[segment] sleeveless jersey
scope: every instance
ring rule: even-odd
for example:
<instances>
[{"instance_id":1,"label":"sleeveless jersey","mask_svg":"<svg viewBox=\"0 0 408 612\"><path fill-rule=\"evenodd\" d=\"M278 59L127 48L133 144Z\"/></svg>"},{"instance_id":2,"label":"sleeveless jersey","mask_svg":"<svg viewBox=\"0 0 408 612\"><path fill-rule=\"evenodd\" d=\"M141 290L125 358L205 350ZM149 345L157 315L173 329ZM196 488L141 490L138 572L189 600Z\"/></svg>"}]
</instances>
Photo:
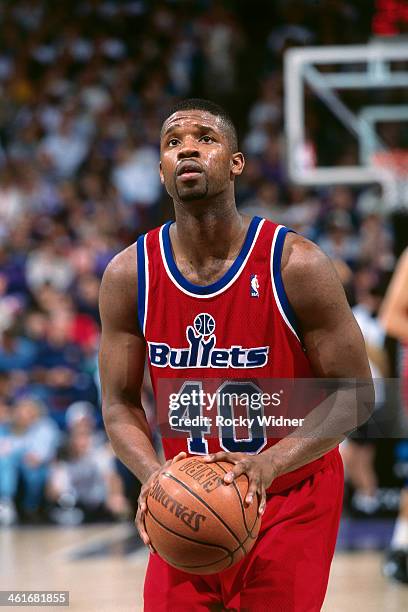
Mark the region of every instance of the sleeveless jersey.
<instances>
[{"instance_id":1,"label":"sleeveless jersey","mask_svg":"<svg viewBox=\"0 0 408 612\"><path fill-rule=\"evenodd\" d=\"M235 261L222 278L207 286L198 286L188 281L178 270L173 256L170 238L170 222L139 237L136 244L138 271L138 319L146 342L150 373L156 400L161 379L177 379L180 388L200 387L206 379L240 380L313 378L314 374L296 330L296 318L286 295L281 275L281 257L287 228L255 216L250 223L244 243ZM168 435L162 439L165 456L168 460L182 450L191 455L224 450L242 450L254 453L264 450L277 442L276 438L263 440L259 436L250 441L238 442L233 434L228 441L212 437L207 440L204 429L181 438ZM276 478L267 492L276 492L288 488L324 467L336 450L298 469Z\"/></svg>"}]
</instances>

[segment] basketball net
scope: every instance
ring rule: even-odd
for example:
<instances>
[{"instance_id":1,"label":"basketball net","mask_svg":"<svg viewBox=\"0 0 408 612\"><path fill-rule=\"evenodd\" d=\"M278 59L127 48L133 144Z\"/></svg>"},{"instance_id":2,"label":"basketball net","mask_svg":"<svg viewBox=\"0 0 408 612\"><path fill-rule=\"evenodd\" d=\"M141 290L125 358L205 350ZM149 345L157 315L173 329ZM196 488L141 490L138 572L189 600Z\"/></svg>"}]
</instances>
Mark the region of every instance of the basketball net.
<instances>
[{"instance_id":1,"label":"basketball net","mask_svg":"<svg viewBox=\"0 0 408 612\"><path fill-rule=\"evenodd\" d=\"M371 158L371 163L373 167L378 169L384 180L382 181L384 190L383 195L387 207L397 208L408 207L408 150L402 149L390 149L392 150L380 151L374 153Z\"/></svg>"}]
</instances>

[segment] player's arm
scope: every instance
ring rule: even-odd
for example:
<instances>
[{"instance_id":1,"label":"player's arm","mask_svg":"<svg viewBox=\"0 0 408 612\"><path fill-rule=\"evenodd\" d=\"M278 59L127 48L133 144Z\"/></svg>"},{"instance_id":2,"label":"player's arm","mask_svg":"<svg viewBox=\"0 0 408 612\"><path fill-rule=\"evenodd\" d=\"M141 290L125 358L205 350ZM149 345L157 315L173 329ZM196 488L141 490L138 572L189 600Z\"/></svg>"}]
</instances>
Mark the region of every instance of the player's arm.
<instances>
[{"instance_id":1,"label":"player's arm","mask_svg":"<svg viewBox=\"0 0 408 612\"><path fill-rule=\"evenodd\" d=\"M361 423L361 412L367 413L374 404L371 375L362 335L349 307L341 284L331 263L316 245L297 235L289 234L286 238L282 260L282 276L287 296L296 315L304 347L316 377L336 379L355 379L363 381L363 387L345 386L320 403L304 420L303 426L257 456L250 456L240 453L216 453L208 457L207 461L224 460L234 463L234 467L223 479L229 483L242 473L246 473L250 482L245 502L251 503L256 493L261 499L258 511L263 512L265 505L265 491L276 477L296 469L322 456L344 439L346 433Z\"/></svg>"},{"instance_id":2,"label":"player's arm","mask_svg":"<svg viewBox=\"0 0 408 612\"><path fill-rule=\"evenodd\" d=\"M99 354L99 364L102 392L102 409L105 426L115 452L119 458L143 484L139 497L136 523L142 539L152 550L149 538L144 527L144 514L147 509L146 500L151 484L160 471L171 462L162 465L153 446L150 429L141 402L141 388L143 380L145 357L145 342L138 325L137 316L137 276L135 247L131 246L114 258L105 271L101 285L99 302L102 325L102 333ZM173 458L174 462L185 456L184 452Z\"/></svg>"},{"instance_id":3,"label":"player's arm","mask_svg":"<svg viewBox=\"0 0 408 612\"><path fill-rule=\"evenodd\" d=\"M363 336L348 304L343 288L331 262L316 245L298 235L290 234L286 238L282 261L282 278L289 301L295 313L304 348L316 378L355 380L362 383L357 387L347 385L321 403L305 420L306 427L288 436L269 449L278 474L286 473L320 457L344 439L345 434L366 419L374 404L374 395L370 369Z\"/></svg>"},{"instance_id":4,"label":"player's arm","mask_svg":"<svg viewBox=\"0 0 408 612\"><path fill-rule=\"evenodd\" d=\"M102 331L99 355L99 365L102 393L102 409L105 426L115 452L120 459L143 484L161 464L152 443L150 431L141 402L141 388L143 380L145 357L145 341L138 327L137 312L136 248L131 246L113 259L108 266L103 277L100 290L99 304L102 326Z\"/></svg>"},{"instance_id":5,"label":"player's arm","mask_svg":"<svg viewBox=\"0 0 408 612\"><path fill-rule=\"evenodd\" d=\"M401 258L397 266L380 310L380 320L387 334L405 343L408 343L408 249L406 249Z\"/></svg>"}]
</instances>

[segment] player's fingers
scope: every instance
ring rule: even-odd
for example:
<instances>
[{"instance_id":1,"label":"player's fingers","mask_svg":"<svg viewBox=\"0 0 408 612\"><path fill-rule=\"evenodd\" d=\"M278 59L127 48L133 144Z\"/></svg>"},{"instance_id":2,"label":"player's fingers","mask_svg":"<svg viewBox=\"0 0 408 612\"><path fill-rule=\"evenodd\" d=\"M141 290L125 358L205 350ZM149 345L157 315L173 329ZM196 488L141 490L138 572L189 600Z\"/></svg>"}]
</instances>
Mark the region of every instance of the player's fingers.
<instances>
[{"instance_id":1,"label":"player's fingers","mask_svg":"<svg viewBox=\"0 0 408 612\"><path fill-rule=\"evenodd\" d=\"M147 536L147 543L146 545L148 546L149 550L152 554L155 554L156 552L147 533L145 525L145 515L143 515L143 519L142 521L144 532Z\"/></svg>"},{"instance_id":2,"label":"player's fingers","mask_svg":"<svg viewBox=\"0 0 408 612\"><path fill-rule=\"evenodd\" d=\"M155 551L153 547L145 527L145 513L138 509L135 520L136 526L139 532L139 534L144 544L149 548L150 552L155 553Z\"/></svg>"},{"instance_id":3,"label":"player's fingers","mask_svg":"<svg viewBox=\"0 0 408 612\"><path fill-rule=\"evenodd\" d=\"M230 483L236 478L242 474L247 473L249 477L249 472L251 468L250 461L246 459L242 459L237 461L233 468L224 476L224 482Z\"/></svg>"},{"instance_id":4,"label":"player's fingers","mask_svg":"<svg viewBox=\"0 0 408 612\"><path fill-rule=\"evenodd\" d=\"M172 464L183 459L187 457L187 453L183 451L179 453L171 460L171 464Z\"/></svg>"},{"instance_id":5,"label":"player's fingers","mask_svg":"<svg viewBox=\"0 0 408 612\"><path fill-rule=\"evenodd\" d=\"M231 456L230 455L232 454L222 451L219 452L210 454L209 454L204 457L204 461L209 462L224 461L228 460L227 455Z\"/></svg>"},{"instance_id":6,"label":"player's fingers","mask_svg":"<svg viewBox=\"0 0 408 612\"><path fill-rule=\"evenodd\" d=\"M252 503L254 498L258 492L259 488L259 479L252 479L249 484L247 493L245 498L245 502L248 506Z\"/></svg>"},{"instance_id":7,"label":"player's fingers","mask_svg":"<svg viewBox=\"0 0 408 612\"><path fill-rule=\"evenodd\" d=\"M145 485L146 486L143 486L140 492L138 501L138 505L141 511L144 512L147 510L147 502L146 502L150 487Z\"/></svg>"},{"instance_id":8,"label":"player's fingers","mask_svg":"<svg viewBox=\"0 0 408 612\"><path fill-rule=\"evenodd\" d=\"M145 528L144 517L144 513L138 508L135 519L135 523L138 530L141 538L147 546L150 542L149 537L147 533Z\"/></svg>"},{"instance_id":9,"label":"player's fingers","mask_svg":"<svg viewBox=\"0 0 408 612\"><path fill-rule=\"evenodd\" d=\"M141 513L145 513L147 509L147 505L146 498L142 498L141 494L138 501L138 506Z\"/></svg>"},{"instance_id":10,"label":"player's fingers","mask_svg":"<svg viewBox=\"0 0 408 612\"><path fill-rule=\"evenodd\" d=\"M258 510L258 514L261 515L264 513L266 505L266 491L264 486L262 485L261 484L260 501L260 502Z\"/></svg>"}]
</instances>

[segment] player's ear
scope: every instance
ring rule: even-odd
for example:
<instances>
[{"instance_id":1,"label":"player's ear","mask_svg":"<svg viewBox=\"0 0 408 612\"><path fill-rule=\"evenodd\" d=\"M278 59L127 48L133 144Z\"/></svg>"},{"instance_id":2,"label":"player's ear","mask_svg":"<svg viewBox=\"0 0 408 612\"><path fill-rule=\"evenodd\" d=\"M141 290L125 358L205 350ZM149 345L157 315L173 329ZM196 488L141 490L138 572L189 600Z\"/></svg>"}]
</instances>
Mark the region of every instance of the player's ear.
<instances>
[{"instance_id":1,"label":"player's ear","mask_svg":"<svg viewBox=\"0 0 408 612\"><path fill-rule=\"evenodd\" d=\"M231 178L234 178L236 176L240 176L243 171L245 165L245 161L244 156L241 152L237 152L231 155Z\"/></svg>"},{"instance_id":2,"label":"player's ear","mask_svg":"<svg viewBox=\"0 0 408 612\"><path fill-rule=\"evenodd\" d=\"M162 169L162 165L160 161L159 166L160 180L163 185L164 183L164 178Z\"/></svg>"}]
</instances>

